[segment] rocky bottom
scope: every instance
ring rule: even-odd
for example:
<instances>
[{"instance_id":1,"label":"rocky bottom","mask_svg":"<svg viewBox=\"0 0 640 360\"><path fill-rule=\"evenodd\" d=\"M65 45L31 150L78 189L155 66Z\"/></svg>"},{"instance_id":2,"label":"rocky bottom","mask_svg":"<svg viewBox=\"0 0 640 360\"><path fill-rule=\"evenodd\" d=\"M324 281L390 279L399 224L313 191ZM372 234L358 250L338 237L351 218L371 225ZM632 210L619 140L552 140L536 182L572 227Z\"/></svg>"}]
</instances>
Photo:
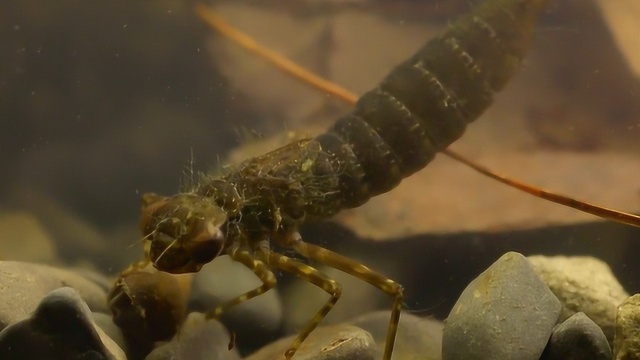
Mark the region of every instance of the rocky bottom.
<instances>
[{"instance_id":1,"label":"rocky bottom","mask_svg":"<svg viewBox=\"0 0 640 360\"><path fill-rule=\"evenodd\" d=\"M590 257L527 257L512 251L504 255L469 284L460 296L445 321L418 317L406 311L402 314L393 359L462 360L487 359L549 360L554 359L640 359L640 294L629 297L605 263ZM116 311L116 319L122 316L121 297L108 296L110 281L99 275L84 271L71 271L37 264L3 261L0 267L0 359L188 359L243 359L238 348L252 340L262 340L282 322L282 311L277 294L263 297L260 310L246 305L238 321L205 320L204 313L192 312L185 316L187 309L198 308L197 303L211 303L214 290L206 288L197 277L189 279L190 307L142 308L148 299L136 298L130 283L125 282L121 290L132 297L128 303L141 317L140 323L115 321L126 328L120 329L114 323L111 311ZM338 324L321 326L303 343L293 359L380 359L389 319L389 311L376 311ZM272 342L243 358L254 360L280 359L292 340L293 335ZM166 333L164 341L154 340L143 346L146 332L157 334L163 327L171 328L158 316L170 314L180 322L178 334ZM252 331L234 332L227 328L238 328L243 321Z\"/></svg>"}]
</instances>

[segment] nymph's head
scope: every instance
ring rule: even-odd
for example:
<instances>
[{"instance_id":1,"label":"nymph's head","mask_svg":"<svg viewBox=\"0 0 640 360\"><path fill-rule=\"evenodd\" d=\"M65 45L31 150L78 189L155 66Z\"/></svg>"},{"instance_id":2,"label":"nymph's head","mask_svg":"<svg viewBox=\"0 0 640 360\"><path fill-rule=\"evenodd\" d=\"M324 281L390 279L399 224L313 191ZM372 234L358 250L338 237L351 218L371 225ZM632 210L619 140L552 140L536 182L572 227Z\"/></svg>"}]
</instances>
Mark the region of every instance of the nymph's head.
<instances>
[{"instance_id":1,"label":"nymph's head","mask_svg":"<svg viewBox=\"0 0 640 360\"><path fill-rule=\"evenodd\" d=\"M143 195L142 204L141 228L146 242L145 247L149 257L157 269L175 274L199 271L202 266L212 260L221 253L225 246L226 239L221 227L227 220L226 213L208 199L189 194L180 194L170 197L166 197L150 193Z\"/></svg>"}]
</instances>

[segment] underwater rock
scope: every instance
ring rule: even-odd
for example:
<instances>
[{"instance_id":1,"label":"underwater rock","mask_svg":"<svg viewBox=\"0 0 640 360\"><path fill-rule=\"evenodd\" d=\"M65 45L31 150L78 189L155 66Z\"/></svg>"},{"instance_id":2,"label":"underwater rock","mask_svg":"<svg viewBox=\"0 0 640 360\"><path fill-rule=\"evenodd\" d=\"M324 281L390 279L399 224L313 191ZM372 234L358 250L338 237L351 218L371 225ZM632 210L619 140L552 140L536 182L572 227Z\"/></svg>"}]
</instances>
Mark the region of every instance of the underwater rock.
<instances>
[{"instance_id":1,"label":"underwater rock","mask_svg":"<svg viewBox=\"0 0 640 360\"><path fill-rule=\"evenodd\" d=\"M333 326L325 326L315 329L303 343L295 354L293 359L302 360L373 360L381 357L377 350L377 346L371 334L364 330L354 326L348 325L335 325ZM246 358L246 360L270 360L282 358L285 352L291 344L297 334L294 334L290 336L276 341L264 347Z\"/></svg>"},{"instance_id":2,"label":"underwater rock","mask_svg":"<svg viewBox=\"0 0 640 360\"><path fill-rule=\"evenodd\" d=\"M635 360L640 359L640 294L636 294L623 301L617 309L617 313L615 325L614 356L615 360Z\"/></svg>"},{"instance_id":3,"label":"underwater rock","mask_svg":"<svg viewBox=\"0 0 640 360\"><path fill-rule=\"evenodd\" d=\"M66 270L43 265L22 262L0 261L0 307L0 329L25 318L38 306L38 302L46 295L53 290L67 286L74 288L92 311L101 312L108 312L106 305L106 294L99 286L88 280L80 274Z\"/></svg>"},{"instance_id":4,"label":"underwater rock","mask_svg":"<svg viewBox=\"0 0 640 360\"><path fill-rule=\"evenodd\" d=\"M625 60L625 64L629 66L629 70L634 73L636 79L640 79L640 44L634 40L634 34L640 33L640 25L637 20L640 16L640 2L615 2L603 0L596 1L602 11L602 15L608 26L614 39L619 51Z\"/></svg>"},{"instance_id":5,"label":"underwater rock","mask_svg":"<svg viewBox=\"0 0 640 360\"><path fill-rule=\"evenodd\" d=\"M229 349L230 345L230 336L228 332L220 322L213 320L205 320L204 314L196 313L191 313L188 316L178 334L170 341L154 349L144 360L170 360L175 359L204 360L216 359L223 360L239 360L240 357L236 349Z\"/></svg>"},{"instance_id":6,"label":"underwater rock","mask_svg":"<svg viewBox=\"0 0 640 360\"><path fill-rule=\"evenodd\" d=\"M525 257L519 253L509 252L499 259L469 284L455 304L444 325L442 359L447 360L539 360L561 310L561 304L549 289L536 274Z\"/></svg>"},{"instance_id":7,"label":"underwater rock","mask_svg":"<svg viewBox=\"0 0 640 360\"><path fill-rule=\"evenodd\" d=\"M573 257L557 256L552 257L540 256L527 257L537 272L564 306L559 321L563 321L577 312L583 312L601 328L609 341L613 341L615 319L617 306L629 296L612 273L610 267L602 261L593 257L577 256Z\"/></svg>"},{"instance_id":8,"label":"underwater rock","mask_svg":"<svg viewBox=\"0 0 640 360\"><path fill-rule=\"evenodd\" d=\"M66 268L70 271L78 274L85 278L91 282L97 285L107 294L113 286L114 283L113 276L107 276L103 273L95 269L89 268L91 269L80 267L81 266L75 267Z\"/></svg>"},{"instance_id":9,"label":"underwater rock","mask_svg":"<svg viewBox=\"0 0 640 360\"><path fill-rule=\"evenodd\" d=\"M23 261L45 263L55 263L58 259L57 249L51 237L34 215L27 212L17 212L13 213L1 213L0 216L0 249L0 256L4 259L10 259L16 261Z\"/></svg>"},{"instance_id":10,"label":"underwater rock","mask_svg":"<svg viewBox=\"0 0 640 360\"><path fill-rule=\"evenodd\" d=\"M612 359L612 352L606 337L600 327L596 324L582 312L578 312L557 326L554 330L547 346L541 360L608 360Z\"/></svg>"},{"instance_id":11,"label":"underwater rock","mask_svg":"<svg viewBox=\"0 0 640 360\"><path fill-rule=\"evenodd\" d=\"M46 231L47 236L53 240L55 246L58 250L57 261L68 264L75 263L90 263L98 267L113 266L117 268L123 267L125 263L131 262L127 252L113 251L115 237L106 237L102 229L89 221L86 217L86 210L72 209L58 199L54 198L49 190L42 192L38 189L26 187L26 183L21 183L11 193L10 201L16 203L19 209L28 209L28 215L34 218L37 225ZM62 171L50 172L37 180L41 181L46 178L59 176L66 172ZM6 259L23 261L21 258L11 258ZM67 171L69 175L76 171ZM53 154L53 150L49 155Z\"/></svg>"},{"instance_id":12,"label":"underwater rock","mask_svg":"<svg viewBox=\"0 0 640 360\"><path fill-rule=\"evenodd\" d=\"M394 360L440 360L442 349L442 333L443 325L440 321L428 318L423 318L404 312L401 315L395 342L393 357ZM390 311L376 311L358 317L346 323L363 329L367 331L371 334L378 345L379 354L383 354L390 316Z\"/></svg>"},{"instance_id":13,"label":"underwater rock","mask_svg":"<svg viewBox=\"0 0 640 360\"><path fill-rule=\"evenodd\" d=\"M40 303L31 317L8 326L0 334L0 352L3 360L34 359L60 360L77 359L99 359L122 360L126 359L123 351L100 329L92 323L90 309L73 288L64 287L50 292Z\"/></svg>"},{"instance_id":14,"label":"underwater rock","mask_svg":"<svg viewBox=\"0 0 640 360\"><path fill-rule=\"evenodd\" d=\"M196 311L207 312L212 310L218 305L256 288L263 285L253 272L237 262L232 261L228 256L223 256L207 264L198 272L194 274L191 295L189 302L190 308ZM221 321L238 333L248 334L247 336L252 338L261 337L279 328L283 312L280 297L276 287L231 309L221 315Z\"/></svg>"}]
</instances>

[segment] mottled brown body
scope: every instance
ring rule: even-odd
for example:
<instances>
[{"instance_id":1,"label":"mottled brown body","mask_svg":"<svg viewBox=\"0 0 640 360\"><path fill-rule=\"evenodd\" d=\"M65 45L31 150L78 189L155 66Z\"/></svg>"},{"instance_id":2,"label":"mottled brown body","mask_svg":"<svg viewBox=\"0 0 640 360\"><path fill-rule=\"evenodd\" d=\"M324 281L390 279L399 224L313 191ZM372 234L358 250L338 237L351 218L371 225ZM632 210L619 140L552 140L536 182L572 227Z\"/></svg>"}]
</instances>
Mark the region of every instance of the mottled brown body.
<instances>
[{"instance_id":1,"label":"mottled brown body","mask_svg":"<svg viewBox=\"0 0 640 360\"><path fill-rule=\"evenodd\" d=\"M469 123L477 119L492 103L494 93L502 89L517 69L531 43L534 23L546 0L499 0L483 3L476 11L457 20L446 33L430 41L412 57L395 68L377 88L363 95L352 112L341 118L325 133L315 138L292 144L260 157L248 160L223 179L228 183L235 183L245 197L269 199L273 207L280 209L282 216L297 220L306 216L329 217L342 209L360 206L371 197L391 190L404 178L425 167L435 155L460 137ZM195 192L205 195L212 193L199 187Z\"/></svg>"},{"instance_id":2,"label":"mottled brown body","mask_svg":"<svg viewBox=\"0 0 640 360\"><path fill-rule=\"evenodd\" d=\"M173 273L194 272L220 254L225 254L249 268L261 279L263 285L212 310L207 316L216 318L227 309L269 290L276 282L271 267L292 273L326 291L331 297L299 335L284 356L290 359L302 342L331 309L341 294L340 284L310 266L272 250L270 244L272 240L310 259L341 270L372 284L394 299L383 359L390 360L403 299L402 286L365 266L329 250L304 242L298 233L299 226L307 219L328 217L343 209L359 206L373 196L389 191L403 179L426 166L436 154L461 136L467 124L477 119L493 100L493 94L503 88L516 70L531 42L534 23L546 0L491 0L482 4L472 13L457 20L446 33L430 41L410 59L396 67L377 88L363 95L352 112L338 120L327 132L317 137L296 142L261 156L248 160L222 177L204 177L192 190L170 197L145 195L141 227L147 241L147 255L158 269Z\"/></svg>"}]
</instances>

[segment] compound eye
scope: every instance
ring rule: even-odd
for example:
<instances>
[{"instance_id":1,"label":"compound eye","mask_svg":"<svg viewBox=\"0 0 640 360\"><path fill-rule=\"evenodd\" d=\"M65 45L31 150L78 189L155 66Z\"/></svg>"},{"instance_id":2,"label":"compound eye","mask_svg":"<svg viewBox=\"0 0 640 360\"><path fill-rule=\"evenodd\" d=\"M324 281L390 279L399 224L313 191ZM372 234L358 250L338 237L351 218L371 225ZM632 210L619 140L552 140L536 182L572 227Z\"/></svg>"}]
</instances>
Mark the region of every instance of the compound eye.
<instances>
[{"instance_id":1,"label":"compound eye","mask_svg":"<svg viewBox=\"0 0 640 360\"><path fill-rule=\"evenodd\" d=\"M202 264L209 262L219 255L223 249L225 244L225 237L223 233L219 228L215 226L209 221L201 219L193 219L190 223L189 239L184 241L184 247L189 256L194 262Z\"/></svg>"},{"instance_id":2,"label":"compound eye","mask_svg":"<svg viewBox=\"0 0 640 360\"><path fill-rule=\"evenodd\" d=\"M171 273L180 273L189 272L190 264L190 259L180 248L176 246L176 239L162 232L155 232L150 242L149 256L154 265L157 269Z\"/></svg>"}]
</instances>

